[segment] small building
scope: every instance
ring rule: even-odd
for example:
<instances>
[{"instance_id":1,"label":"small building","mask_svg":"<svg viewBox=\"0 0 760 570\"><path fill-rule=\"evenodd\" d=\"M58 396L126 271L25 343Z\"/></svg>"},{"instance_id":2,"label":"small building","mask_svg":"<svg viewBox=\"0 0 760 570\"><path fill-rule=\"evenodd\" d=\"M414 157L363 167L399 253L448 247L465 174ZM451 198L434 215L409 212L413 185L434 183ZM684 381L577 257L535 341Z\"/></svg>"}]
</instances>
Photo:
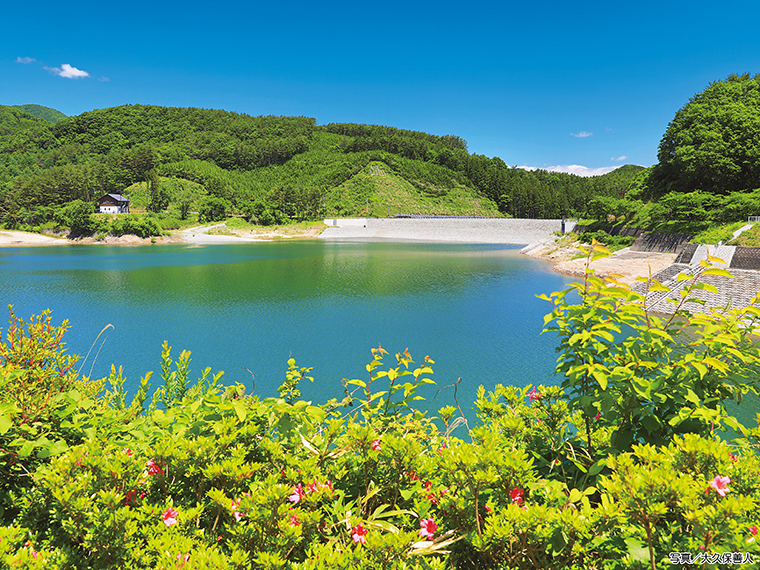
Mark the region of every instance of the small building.
<instances>
[{"instance_id":1,"label":"small building","mask_svg":"<svg viewBox=\"0 0 760 570\"><path fill-rule=\"evenodd\" d=\"M129 213L129 199L118 194L106 194L105 196L99 199L99 213L106 213L117 214L120 213Z\"/></svg>"}]
</instances>

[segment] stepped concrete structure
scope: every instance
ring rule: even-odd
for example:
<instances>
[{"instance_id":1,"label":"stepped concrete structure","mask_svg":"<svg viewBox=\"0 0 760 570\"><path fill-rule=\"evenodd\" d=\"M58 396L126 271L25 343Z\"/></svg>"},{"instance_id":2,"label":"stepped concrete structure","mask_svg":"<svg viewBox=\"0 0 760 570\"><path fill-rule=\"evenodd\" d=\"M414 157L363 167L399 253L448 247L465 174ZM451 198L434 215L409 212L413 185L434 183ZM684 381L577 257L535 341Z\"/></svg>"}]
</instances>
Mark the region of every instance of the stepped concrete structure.
<instances>
[{"instance_id":1,"label":"stepped concrete structure","mask_svg":"<svg viewBox=\"0 0 760 570\"><path fill-rule=\"evenodd\" d=\"M700 282L713 285L718 289L718 293L695 289L690 296L705 301L704 305L694 302L686 302L683 307L695 313L707 311L711 308L720 307L743 308L749 305L752 299L760 290L760 248L719 245L708 245L686 244L672 265L653 275L654 279L669 288L668 292L649 292L646 297L647 309L655 312L672 314L682 298L680 292L696 279ZM701 275L704 269L700 262L707 259L708 255L722 260L722 262L712 262L713 266L729 270L734 278L712 275ZM646 290L646 285L638 282L633 289L643 294ZM678 282L677 277L682 273L689 278Z\"/></svg>"}]
</instances>

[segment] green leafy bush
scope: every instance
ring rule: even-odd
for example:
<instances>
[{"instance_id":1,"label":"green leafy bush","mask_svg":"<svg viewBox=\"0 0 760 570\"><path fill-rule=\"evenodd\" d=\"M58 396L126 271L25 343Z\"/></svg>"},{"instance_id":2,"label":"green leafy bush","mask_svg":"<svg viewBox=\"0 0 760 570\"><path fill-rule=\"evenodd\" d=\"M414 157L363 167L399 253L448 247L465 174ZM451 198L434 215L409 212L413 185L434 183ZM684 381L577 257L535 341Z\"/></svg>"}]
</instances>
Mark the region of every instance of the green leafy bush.
<instances>
[{"instance_id":1,"label":"green leafy bush","mask_svg":"<svg viewBox=\"0 0 760 570\"><path fill-rule=\"evenodd\" d=\"M163 230L155 218L136 214L123 214L114 217L112 222L111 229L112 234L118 236L129 234L144 238L155 236L159 236L163 234Z\"/></svg>"},{"instance_id":2,"label":"green leafy bush","mask_svg":"<svg viewBox=\"0 0 760 570\"><path fill-rule=\"evenodd\" d=\"M594 240L607 246L612 252L630 246L635 240L635 238L631 236L627 236L611 235L604 230L598 230L594 231L583 231L579 237L579 239L582 243L591 244Z\"/></svg>"},{"instance_id":3,"label":"green leafy bush","mask_svg":"<svg viewBox=\"0 0 760 570\"><path fill-rule=\"evenodd\" d=\"M230 207L229 203L225 199L215 196L207 196L201 200L198 207L199 211L199 221L204 222L210 222L222 220L226 217Z\"/></svg>"},{"instance_id":4,"label":"green leafy bush","mask_svg":"<svg viewBox=\"0 0 760 570\"><path fill-rule=\"evenodd\" d=\"M94 221L94 205L88 202L84 202L80 200L75 200L62 207L58 216L60 225L70 228L71 233L77 235L92 233Z\"/></svg>"}]
</instances>

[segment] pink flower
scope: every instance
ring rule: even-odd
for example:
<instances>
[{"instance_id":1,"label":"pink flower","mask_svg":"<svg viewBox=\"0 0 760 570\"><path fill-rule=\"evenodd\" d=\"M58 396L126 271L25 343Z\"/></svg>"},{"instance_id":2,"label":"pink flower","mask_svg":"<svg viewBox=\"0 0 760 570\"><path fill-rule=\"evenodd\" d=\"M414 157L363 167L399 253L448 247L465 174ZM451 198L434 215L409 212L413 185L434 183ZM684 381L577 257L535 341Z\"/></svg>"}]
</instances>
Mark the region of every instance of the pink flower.
<instances>
[{"instance_id":1,"label":"pink flower","mask_svg":"<svg viewBox=\"0 0 760 570\"><path fill-rule=\"evenodd\" d=\"M709 492L709 487L712 487L720 496L724 497L730 490L727 485L730 484L730 478L728 477L717 476L709 482L709 486L706 492Z\"/></svg>"},{"instance_id":2,"label":"pink flower","mask_svg":"<svg viewBox=\"0 0 760 570\"><path fill-rule=\"evenodd\" d=\"M729 451L728 455L731 460L735 463L738 461L738 457L734 454L730 452Z\"/></svg>"},{"instance_id":3,"label":"pink flower","mask_svg":"<svg viewBox=\"0 0 760 570\"><path fill-rule=\"evenodd\" d=\"M148 460L146 464L147 468L148 466L147 474L150 475L162 474L163 472L161 467L156 463L152 460Z\"/></svg>"},{"instance_id":4,"label":"pink flower","mask_svg":"<svg viewBox=\"0 0 760 570\"><path fill-rule=\"evenodd\" d=\"M301 482L293 488L293 493L289 496L289 500L295 504L297 504L305 495Z\"/></svg>"},{"instance_id":5,"label":"pink flower","mask_svg":"<svg viewBox=\"0 0 760 570\"><path fill-rule=\"evenodd\" d=\"M598 419L597 420L601 418L601 414L599 411L594 417L594 419Z\"/></svg>"},{"instance_id":6,"label":"pink flower","mask_svg":"<svg viewBox=\"0 0 760 570\"><path fill-rule=\"evenodd\" d=\"M524 490L516 486L510 491L511 501L519 505L523 505L524 495Z\"/></svg>"},{"instance_id":7,"label":"pink flower","mask_svg":"<svg viewBox=\"0 0 760 570\"><path fill-rule=\"evenodd\" d=\"M541 393L537 392L535 388L532 388L528 395L531 401L541 399Z\"/></svg>"},{"instance_id":8,"label":"pink flower","mask_svg":"<svg viewBox=\"0 0 760 570\"><path fill-rule=\"evenodd\" d=\"M366 540L365 537L369 531L360 523L352 528L352 537L354 542L358 543L365 544Z\"/></svg>"},{"instance_id":9,"label":"pink flower","mask_svg":"<svg viewBox=\"0 0 760 570\"><path fill-rule=\"evenodd\" d=\"M233 498L232 502L231 509L233 515L236 520L237 521L241 521L240 520L244 514L242 512L238 510L241 500L241 499L234 500Z\"/></svg>"},{"instance_id":10,"label":"pink flower","mask_svg":"<svg viewBox=\"0 0 760 570\"><path fill-rule=\"evenodd\" d=\"M133 455L133 453L130 448L126 447L128 448L124 448L124 452L131 458Z\"/></svg>"},{"instance_id":11,"label":"pink flower","mask_svg":"<svg viewBox=\"0 0 760 570\"><path fill-rule=\"evenodd\" d=\"M758 529L756 525L753 525L749 530L752 535L757 535L758 533Z\"/></svg>"},{"instance_id":12,"label":"pink flower","mask_svg":"<svg viewBox=\"0 0 760 570\"><path fill-rule=\"evenodd\" d=\"M290 525L291 527L300 526L301 524L298 520L296 515L294 513L290 518Z\"/></svg>"},{"instance_id":13,"label":"pink flower","mask_svg":"<svg viewBox=\"0 0 760 570\"><path fill-rule=\"evenodd\" d=\"M179 514L177 511L170 507L162 514L162 519L164 523L168 527L177 524L176 518Z\"/></svg>"},{"instance_id":14,"label":"pink flower","mask_svg":"<svg viewBox=\"0 0 760 570\"><path fill-rule=\"evenodd\" d=\"M181 553L177 555L177 562L181 562L180 567L184 566L185 563L189 562L190 558L190 554L188 553L183 558Z\"/></svg>"},{"instance_id":15,"label":"pink flower","mask_svg":"<svg viewBox=\"0 0 760 570\"><path fill-rule=\"evenodd\" d=\"M381 449L380 441L381 440L377 439L373 441L371 445L373 451L380 451Z\"/></svg>"},{"instance_id":16,"label":"pink flower","mask_svg":"<svg viewBox=\"0 0 760 570\"><path fill-rule=\"evenodd\" d=\"M420 520L420 524L421 528L419 532L419 536L427 536L428 540L432 540L434 536L435 531L437 530L438 526L434 521L432 517Z\"/></svg>"}]
</instances>

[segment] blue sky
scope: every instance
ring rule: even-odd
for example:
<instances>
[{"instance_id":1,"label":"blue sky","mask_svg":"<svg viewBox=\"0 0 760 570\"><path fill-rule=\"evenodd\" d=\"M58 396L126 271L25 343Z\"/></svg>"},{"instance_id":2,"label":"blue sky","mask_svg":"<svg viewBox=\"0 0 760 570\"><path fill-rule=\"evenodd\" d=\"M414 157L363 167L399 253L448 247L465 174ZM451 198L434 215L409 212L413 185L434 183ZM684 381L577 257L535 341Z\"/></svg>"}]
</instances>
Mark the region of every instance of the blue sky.
<instances>
[{"instance_id":1,"label":"blue sky","mask_svg":"<svg viewBox=\"0 0 760 570\"><path fill-rule=\"evenodd\" d=\"M293 115L314 117L318 123L345 122L376 124L465 138L471 152L502 158L509 165L599 174L622 164L655 164L658 142L677 110L704 87L733 73L760 73L760 4L756 1L641 1L624 4L597 1L469 2L390 1L375 3L337 2L173 2L135 0L127 3L41 1L25 6L18 1L2 7L6 25L0 39L0 105L35 103L57 109L68 115L124 104L147 104L221 109L254 115Z\"/></svg>"}]
</instances>

